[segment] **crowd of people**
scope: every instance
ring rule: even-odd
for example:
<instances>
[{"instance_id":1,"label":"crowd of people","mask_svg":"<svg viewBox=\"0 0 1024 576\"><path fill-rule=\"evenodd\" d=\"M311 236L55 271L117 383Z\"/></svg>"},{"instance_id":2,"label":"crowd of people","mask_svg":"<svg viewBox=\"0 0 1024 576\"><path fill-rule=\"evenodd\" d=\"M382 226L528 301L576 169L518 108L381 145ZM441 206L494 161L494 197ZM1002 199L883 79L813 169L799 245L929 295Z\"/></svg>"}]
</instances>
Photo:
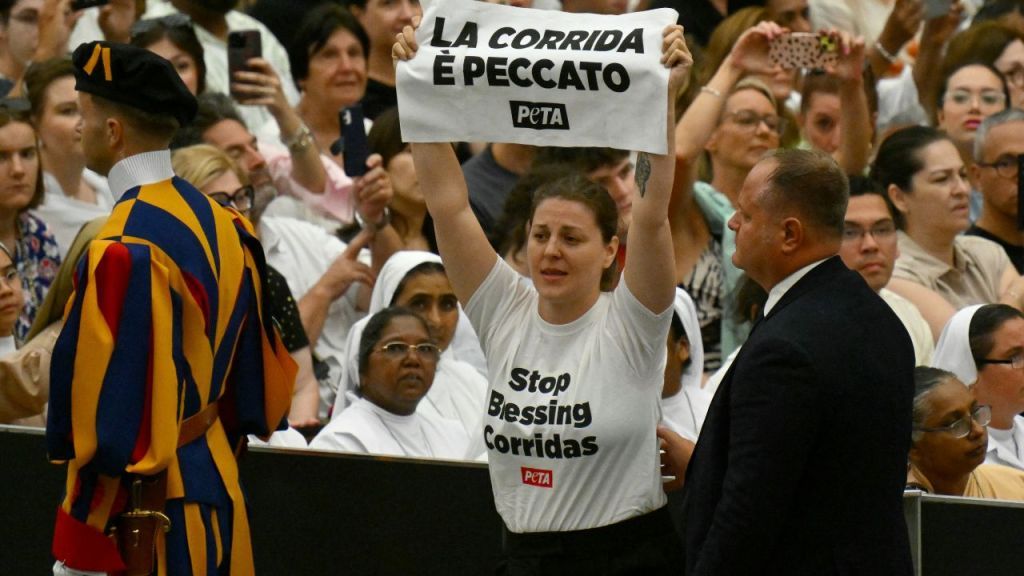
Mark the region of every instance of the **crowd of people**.
<instances>
[{"instance_id":1,"label":"crowd of people","mask_svg":"<svg viewBox=\"0 0 1024 576\"><path fill-rule=\"evenodd\" d=\"M523 559L549 553L530 533L574 533L614 527L581 545L597 567L627 544L642 550L623 565L665 574L680 565L697 574L737 570L766 550L784 568L792 555L770 532L803 534L800 546L829 546L797 521L820 527L826 520L787 504L790 491L831 488L844 471L827 463L829 450L876 467L879 480L847 487L886 495L883 505L844 509L878 553L857 565L890 574L904 569L895 539L863 516L889 517L895 489L908 486L939 494L1024 500L1024 235L1018 193L1024 154L1024 0L954 0L946 13L927 15L923 0L502 0L516 7L608 14L667 7L679 12L679 26L665 29L662 62L669 70L666 155L604 148L546 147L504 142L406 143L402 137L395 68L416 57L415 28L423 11L417 0L113 0L99 7L73 11L70 0L1 0L0 16L0 422L47 427L52 460L73 460L69 479L102 485L122 467L135 474L170 466L168 501L189 496L199 455L182 447L181 464L133 436L91 468L81 452L82 417L101 429L113 406L149 407L167 398L100 394L102 379L139 373L126 359L142 330L174 325L175 338L211 339L210 351L154 339L143 354L156 359L161 347L191 370L180 382L181 422L216 405L241 439L283 448L488 462L498 511L508 527L509 574L531 574ZM837 56L821 69L783 69L769 54L779 37L816 32ZM364 112L370 156L358 175L346 173L338 110L356 105ZM670 530L659 460L688 493L685 554L657 536ZM244 517L210 516L221 500L167 509L171 524L220 522L225 533L248 534ZM199 382L196 371L231 380L237 371L266 384L258 409L232 396L257 385L224 391ZM242 71L228 72L229 33L255 30L263 50ZM584 503L528 483L526 469L570 478ZM125 298L126 291L162 288L176 295L168 312ZM146 74L170 96L133 83L112 89L95 79L98 65L108 76ZM99 522L77 492L65 496L66 526ZM139 314L153 320L99 334L88 327L110 315ZM170 157L124 174L116 160L166 148ZM162 201L143 173L166 177L185 202ZM747 531L730 509L779 520ZM229 445L210 441L208 464L224 468ZM204 217L201 194L239 218ZM188 230L198 235L188 250L162 245ZM732 540L764 542L745 556L729 553ZM253 350L262 350L261 369L231 364ZM259 310L257 325L232 318L232 308ZM149 252L116 248L128 237L145 239ZM872 415L858 420L834 406L849 402ZM289 400L271 386L294 371ZM89 374L100 379L89 394L71 389ZM214 497L237 502L237 477ZM165 60L177 74L171 85L154 69ZM127 271L107 289L101 282L119 266ZM95 152L100 143L123 154L111 160ZM88 114L122 118L90 126ZM89 345L92 366L75 356ZM871 555L851 544L842 554ZM288 405L279 427L269 420ZM138 103L119 92L138 89Z\"/></svg>"}]
</instances>

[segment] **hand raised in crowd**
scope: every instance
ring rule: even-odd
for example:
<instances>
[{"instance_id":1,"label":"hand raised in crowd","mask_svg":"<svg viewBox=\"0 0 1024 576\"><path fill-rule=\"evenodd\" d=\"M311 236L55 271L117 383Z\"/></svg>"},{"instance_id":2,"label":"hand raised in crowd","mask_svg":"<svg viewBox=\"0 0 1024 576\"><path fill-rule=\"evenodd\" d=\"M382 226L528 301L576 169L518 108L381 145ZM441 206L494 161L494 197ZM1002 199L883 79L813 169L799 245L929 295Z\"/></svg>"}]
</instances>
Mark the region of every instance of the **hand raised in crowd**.
<instances>
[{"instance_id":1,"label":"hand raised in crowd","mask_svg":"<svg viewBox=\"0 0 1024 576\"><path fill-rule=\"evenodd\" d=\"M922 31L921 42L923 44L929 42L939 46L943 45L954 35L960 24L962 18L964 7L960 0L953 0L948 13L946 15L926 21Z\"/></svg>"},{"instance_id":2,"label":"hand raised in crowd","mask_svg":"<svg viewBox=\"0 0 1024 576\"><path fill-rule=\"evenodd\" d=\"M404 61L412 59L418 50L418 44L415 38L415 31L418 27L421 20L421 16L414 16L411 26L405 26L401 33L397 34L395 43L392 50L392 58L396 66L399 61Z\"/></svg>"},{"instance_id":3,"label":"hand raised in crowd","mask_svg":"<svg viewBox=\"0 0 1024 576\"><path fill-rule=\"evenodd\" d=\"M685 85L689 80L693 59L684 37L684 28L679 25L670 25L664 30L661 63L670 69L669 86L669 93L674 95L686 89Z\"/></svg>"},{"instance_id":4,"label":"hand raised in crowd","mask_svg":"<svg viewBox=\"0 0 1024 576\"><path fill-rule=\"evenodd\" d=\"M896 0L896 1L879 37L879 41L894 53L916 35L924 16L924 6L922 0ZM891 47L896 47L895 52Z\"/></svg>"},{"instance_id":5,"label":"hand raised in crowd","mask_svg":"<svg viewBox=\"0 0 1024 576\"><path fill-rule=\"evenodd\" d=\"M835 65L825 65L825 72L836 77L841 81L858 80L862 79L865 54L865 43L864 38L859 36L855 37L851 33L834 29L825 30L821 32L835 42L838 58Z\"/></svg>"},{"instance_id":6,"label":"hand raised in crowd","mask_svg":"<svg viewBox=\"0 0 1024 576\"><path fill-rule=\"evenodd\" d=\"M125 43L130 42L130 30L137 17L136 0L111 0L108 4L100 8L98 15L98 24L103 33L106 40L114 42Z\"/></svg>"},{"instance_id":7,"label":"hand raised in crowd","mask_svg":"<svg viewBox=\"0 0 1024 576\"><path fill-rule=\"evenodd\" d=\"M673 492L683 487L688 466L694 450L695 444L664 426L658 426L656 432L659 442L661 458L661 475L665 478L672 478L668 481L663 480L663 488L665 492Z\"/></svg>"},{"instance_id":8,"label":"hand raised in crowd","mask_svg":"<svg viewBox=\"0 0 1024 576\"><path fill-rule=\"evenodd\" d=\"M237 94L239 103L247 105L259 105L266 106L275 117L283 112L292 110L285 96L280 79L270 63L265 59L257 57L248 59L247 64L251 71L237 70L231 80L231 90L233 94Z\"/></svg>"},{"instance_id":9,"label":"hand raised in crowd","mask_svg":"<svg viewBox=\"0 0 1024 576\"><path fill-rule=\"evenodd\" d=\"M66 53L68 40L76 22L81 15L81 11L71 11L71 0L44 0L38 15L38 43L32 61L39 61L57 57Z\"/></svg>"},{"instance_id":10,"label":"hand raised in crowd","mask_svg":"<svg viewBox=\"0 0 1024 576\"><path fill-rule=\"evenodd\" d=\"M364 175L354 180L353 189L356 200L356 209L365 222L370 223L380 222L383 216L384 209L389 205L393 197L393 192L390 177L384 168L381 154L370 154L366 164L368 171Z\"/></svg>"},{"instance_id":11,"label":"hand raised in crowd","mask_svg":"<svg viewBox=\"0 0 1024 576\"><path fill-rule=\"evenodd\" d=\"M360 282L371 288L375 281L375 274L369 266L357 260L361 250L368 245L373 235L371 231L363 230L353 238L344 251L335 260L317 283L316 288L324 289L330 301L335 300L345 293L353 283Z\"/></svg>"},{"instance_id":12,"label":"hand raised in crowd","mask_svg":"<svg viewBox=\"0 0 1024 576\"><path fill-rule=\"evenodd\" d=\"M786 29L773 22L764 21L745 31L736 42L723 66L728 65L744 75L750 74L773 75L782 69L769 58L770 43L776 38L789 33Z\"/></svg>"}]
</instances>

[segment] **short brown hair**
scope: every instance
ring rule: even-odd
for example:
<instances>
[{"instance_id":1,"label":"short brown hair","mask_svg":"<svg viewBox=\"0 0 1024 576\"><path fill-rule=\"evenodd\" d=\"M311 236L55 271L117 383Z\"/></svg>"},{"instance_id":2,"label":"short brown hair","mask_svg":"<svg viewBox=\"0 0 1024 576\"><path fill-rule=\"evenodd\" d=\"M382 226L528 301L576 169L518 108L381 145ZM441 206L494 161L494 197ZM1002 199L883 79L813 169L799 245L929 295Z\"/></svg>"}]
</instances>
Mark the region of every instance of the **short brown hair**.
<instances>
[{"instance_id":1,"label":"short brown hair","mask_svg":"<svg viewBox=\"0 0 1024 576\"><path fill-rule=\"evenodd\" d=\"M181 126L178 120L173 116L145 111L139 108L120 103L98 95L91 94L94 103L105 115L118 117L138 133L147 135L164 143L169 144L176 132Z\"/></svg>"},{"instance_id":2,"label":"short brown hair","mask_svg":"<svg viewBox=\"0 0 1024 576\"><path fill-rule=\"evenodd\" d=\"M765 194L762 201L767 209L774 210L784 207L793 207L805 218L807 223L837 238L842 236L849 195L848 180L831 156L818 150L778 149L765 155L777 164L769 177L769 190Z\"/></svg>"},{"instance_id":3,"label":"short brown hair","mask_svg":"<svg viewBox=\"0 0 1024 576\"><path fill-rule=\"evenodd\" d=\"M46 91L52 83L61 78L67 77L74 78L74 67L69 57L59 57L32 63L27 69L24 76L24 81L26 96L30 104L32 117L36 122L40 121L43 115L46 101Z\"/></svg>"}]
</instances>

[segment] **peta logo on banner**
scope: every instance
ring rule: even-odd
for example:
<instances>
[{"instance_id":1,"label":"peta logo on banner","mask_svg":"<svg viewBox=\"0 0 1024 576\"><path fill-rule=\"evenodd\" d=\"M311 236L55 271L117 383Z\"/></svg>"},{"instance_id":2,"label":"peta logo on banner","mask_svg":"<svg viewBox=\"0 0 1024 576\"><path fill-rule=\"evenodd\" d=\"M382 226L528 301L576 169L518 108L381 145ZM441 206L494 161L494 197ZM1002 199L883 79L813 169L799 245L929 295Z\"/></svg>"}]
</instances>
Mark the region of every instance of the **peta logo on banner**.
<instances>
[{"instance_id":1,"label":"peta logo on banner","mask_svg":"<svg viewBox=\"0 0 1024 576\"><path fill-rule=\"evenodd\" d=\"M565 104L555 103L538 103L522 101L510 101L513 126L517 128L525 128L537 130L569 130L569 123Z\"/></svg>"},{"instance_id":2,"label":"peta logo on banner","mask_svg":"<svg viewBox=\"0 0 1024 576\"><path fill-rule=\"evenodd\" d=\"M523 484L546 488L553 488L552 470L549 470L521 467L521 479Z\"/></svg>"}]
</instances>

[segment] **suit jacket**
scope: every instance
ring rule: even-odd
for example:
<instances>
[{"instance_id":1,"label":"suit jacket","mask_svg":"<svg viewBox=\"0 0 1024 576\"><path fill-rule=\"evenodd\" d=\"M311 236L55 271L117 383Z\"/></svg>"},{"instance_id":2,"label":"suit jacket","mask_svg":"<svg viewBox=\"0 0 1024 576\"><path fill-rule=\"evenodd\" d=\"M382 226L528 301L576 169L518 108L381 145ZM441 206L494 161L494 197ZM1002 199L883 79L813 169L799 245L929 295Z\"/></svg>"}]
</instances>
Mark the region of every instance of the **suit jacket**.
<instances>
[{"instance_id":1,"label":"suit jacket","mask_svg":"<svg viewBox=\"0 0 1024 576\"><path fill-rule=\"evenodd\" d=\"M794 285L754 328L716 393L687 471L684 499L687 575L777 574L782 575L910 575L912 566L902 504L911 429L914 353L909 336L893 312L856 273L848 270L837 256L818 265Z\"/></svg>"}]
</instances>

